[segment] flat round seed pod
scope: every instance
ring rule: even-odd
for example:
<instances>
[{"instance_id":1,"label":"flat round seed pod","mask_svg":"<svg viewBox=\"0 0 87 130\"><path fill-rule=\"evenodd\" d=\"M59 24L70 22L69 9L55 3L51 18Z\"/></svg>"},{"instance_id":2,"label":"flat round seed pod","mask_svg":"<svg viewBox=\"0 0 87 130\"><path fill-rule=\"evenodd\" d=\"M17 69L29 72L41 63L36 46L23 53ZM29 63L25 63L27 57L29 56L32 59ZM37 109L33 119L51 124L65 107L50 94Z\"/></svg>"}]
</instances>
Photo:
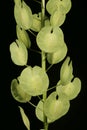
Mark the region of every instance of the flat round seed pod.
<instances>
[{"instance_id":1,"label":"flat round seed pod","mask_svg":"<svg viewBox=\"0 0 87 130\"><path fill-rule=\"evenodd\" d=\"M24 43L24 45L28 48L30 48L31 44L31 42L28 34L25 30L21 28L17 25L16 27L16 31L18 39L22 42Z\"/></svg>"},{"instance_id":2,"label":"flat round seed pod","mask_svg":"<svg viewBox=\"0 0 87 130\"><path fill-rule=\"evenodd\" d=\"M41 28L41 13L37 14L33 14L33 23L31 27L32 30L36 32L39 32Z\"/></svg>"},{"instance_id":3,"label":"flat round seed pod","mask_svg":"<svg viewBox=\"0 0 87 130\"><path fill-rule=\"evenodd\" d=\"M22 88L20 84L19 85L16 79L13 79L11 83L11 93L14 99L18 101L19 102L25 103L29 101L30 99L31 101L31 96L24 91L23 92Z\"/></svg>"},{"instance_id":4,"label":"flat round seed pod","mask_svg":"<svg viewBox=\"0 0 87 130\"><path fill-rule=\"evenodd\" d=\"M44 106L43 101L40 100L37 105L35 111L36 116L40 121L44 122L44 121L43 118L44 120L43 115L43 111L44 113L43 108L43 104ZM47 122L49 123L53 122L51 120L47 119Z\"/></svg>"},{"instance_id":5,"label":"flat round seed pod","mask_svg":"<svg viewBox=\"0 0 87 130\"><path fill-rule=\"evenodd\" d=\"M10 48L11 58L14 63L14 64L22 66L27 64L28 54L27 49L23 43L21 41L17 40L15 40L17 41L10 44Z\"/></svg>"},{"instance_id":6,"label":"flat round seed pod","mask_svg":"<svg viewBox=\"0 0 87 130\"><path fill-rule=\"evenodd\" d=\"M60 4L59 2L60 6L64 7L65 11L65 15L66 14L70 11L72 5L71 0L60 0Z\"/></svg>"},{"instance_id":7,"label":"flat round seed pod","mask_svg":"<svg viewBox=\"0 0 87 130\"><path fill-rule=\"evenodd\" d=\"M69 100L66 100L66 99L62 97L58 97L57 93L56 92L52 92L48 97L45 102L44 105L44 112L47 117L48 118L52 121L54 121L60 118L65 115L68 111L70 106Z\"/></svg>"},{"instance_id":8,"label":"flat round seed pod","mask_svg":"<svg viewBox=\"0 0 87 130\"><path fill-rule=\"evenodd\" d=\"M37 13L39 14L33 14L33 23L31 27L31 31L32 30L36 32L39 32L41 29L41 12ZM50 25L50 22L48 18L46 16L45 18L45 22L44 20L45 24L46 25Z\"/></svg>"},{"instance_id":9,"label":"flat round seed pod","mask_svg":"<svg viewBox=\"0 0 87 130\"><path fill-rule=\"evenodd\" d=\"M51 64L56 64L63 60L65 57L67 53L67 47L65 43L63 45L59 47L57 51L53 53L48 53L47 56L47 61Z\"/></svg>"},{"instance_id":10,"label":"flat round seed pod","mask_svg":"<svg viewBox=\"0 0 87 130\"><path fill-rule=\"evenodd\" d=\"M73 70L72 61L70 61L70 57L68 56L63 63L60 70L60 79L63 85L67 84L69 82L73 79L74 75L73 77Z\"/></svg>"},{"instance_id":11,"label":"flat round seed pod","mask_svg":"<svg viewBox=\"0 0 87 130\"><path fill-rule=\"evenodd\" d=\"M65 95L66 96L68 100L72 100L77 97L81 90L81 83L80 79L76 77L73 81L74 82L71 82L64 86L60 85L62 86L58 86L56 90L57 90L58 95Z\"/></svg>"},{"instance_id":12,"label":"flat round seed pod","mask_svg":"<svg viewBox=\"0 0 87 130\"><path fill-rule=\"evenodd\" d=\"M14 0L14 3L18 6L22 5L21 4L21 0Z\"/></svg>"},{"instance_id":13,"label":"flat round seed pod","mask_svg":"<svg viewBox=\"0 0 87 130\"><path fill-rule=\"evenodd\" d=\"M46 91L47 91L47 89L49 85L49 79L46 73L41 67L37 66L33 67L33 68L29 66L30 67L26 67L21 73L20 78L19 76L19 81L22 86L23 90L30 95L33 96L41 95L42 94Z\"/></svg>"},{"instance_id":14,"label":"flat round seed pod","mask_svg":"<svg viewBox=\"0 0 87 130\"><path fill-rule=\"evenodd\" d=\"M58 27L46 26L42 28L38 34L36 38L37 44L40 49L46 52L47 52L51 53L57 51L57 49L58 49L61 44L62 46L62 44L64 40L64 36L62 30L57 26Z\"/></svg>"},{"instance_id":15,"label":"flat round seed pod","mask_svg":"<svg viewBox=\"0 0 87 130\"><path fill-rule=\"evenodd\" d=\"M36 107L35 112L36 116L39 120L43 122L43 101L39 101Z\"/></svg>"},{"instance_id":16,"label":"flat round seed pod","mask_svg":"<svg viewBox=\"0 0 87 130\"><path fill-rule=\"evenodd\" d=\"M55 11L54 12L51 16L50 18L50 22L53 27L56 26L61 26L64 22L66 18L66 15L60 11L59 12L59 8Z\"/></svg>"},{"instance_id":17,"label":"flat round seed pod","mask_svg":"<svg viewBox=\"0 0 87 130\"><path fill-rule=\"evenodd\" d=\"M30 28L32 25L33 20L32 13L32 12L29 6L23 1L20 6L17 6L15 3L14 12L14 16L17 23L21 28L26 29L24 30L30 29Z\"/></svg>"},{"instance_id":18,"label":"flat round seed pod","mask_svg":"<svg viewBox=\"0 0 87 130\"><path fill-rule=\"evenodd\" d=\"M60 7L58 5L59 1L60 0L57 0L53 1L55 0L49 0L46 5L46 9L48 12L48 13L52 15L55 11L56 10Z\"/></svg>"},{"instance_id":19,"label":"flat round seed pod","mask_svg":"<svg viewBox=\"0 0 87 130\"><path fill-rule=\"evenodd\" d=\"M49 0L46 5L46 10L47 8L48 13L52 15L56 9L57 10L59 8L62 10L60 11L66 14L70 11L71 7L71 0L54 0L56 1L52 0ZM54 7L55 7L55 8L54 9Z\"/></svg>"}]
</instances>

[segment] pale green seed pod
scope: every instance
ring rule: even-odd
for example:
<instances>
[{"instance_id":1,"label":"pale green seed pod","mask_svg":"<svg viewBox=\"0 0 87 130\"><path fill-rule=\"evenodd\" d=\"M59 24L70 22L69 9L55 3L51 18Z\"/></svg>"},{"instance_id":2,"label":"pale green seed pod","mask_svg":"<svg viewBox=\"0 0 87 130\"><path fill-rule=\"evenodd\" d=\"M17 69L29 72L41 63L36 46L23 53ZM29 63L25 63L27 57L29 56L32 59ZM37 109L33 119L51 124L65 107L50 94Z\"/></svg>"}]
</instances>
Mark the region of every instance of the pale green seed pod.
<instances>
[{"instance_id":1,"label":"pale green seed pod","mask_svg":"<svg viewBox=\"0 0 87 130\"><path fill-rule=\"evenodd\" d=\"M39 14L33 14L33 23L31 27L31 31L32 30L36 32L39 32L41 29L41 12L37 13ZM45 24L46 25L50 25L50 22L48 18L46 16L45 18L45 22L44 20Z\"/></svg>"},{"instance_id":2,"label":"pale green seed pod","mask_svg":"<svg viewBox=\"0 0 87 130\"><path fill-rule=\"evenodd\" d=\"M73 71L72 60L70 63L70 57L67 57L61 67L60 72L60 79L62 84L64 85L71 81L73 78Z\"/></svg>"},{"instance_id":3,"label":"pale green seed pod","mask_svg":"<svg viewBox=\"0 0 87 130\"><path fill-rule=\"evenodd\" d=\"M56 92L52 92L48 97L45 102L44 105L44 112L48 119L52 121L53 122L65 115L69 110L70 105L69 100L66 100L66 99L62 97L58 97L57 93Z\"/></svg>"},{"instance_id":4,"label":"pale green seed pod","mask_svg":"<svg viewBox=\"0 0 87 130\"><path fill-rule=\"evenodd\" d=\"M50 26L51 25L50 22L49 18L47 16L45 19L45 26Z\"/></svg>"},{"instance_id":5,"label":"pale green seed pod","mask_svg":"<svg viewBox=\"0 0 87 130\"><path fill-rule=\"evenodd\" d=\"M49 0L46 5L46 10L47 8L48 13L52 15L56 9L57 10L59 8L61 8L61 12L65 13L66 14L70 11L71 7L71 0Z\"/></svg>"},{"instance_id":6,"label":"pale green seed pod","mask_svg":"<svg viewBox=\"0 0 87 130\"><path fill-rule=\"evenodd\" d=\"M21 4L21 0L14 0L14 3L18 6L22 5Z\"/></svg>"},{"instance_id":7,"label":"pale green seed pod","mask_svg":"<svg viewBox=\"0 0 87 130\"><path fill-rule=\"evenodd\" d=\"M11 58L14 64L18 65L23 66L27 64L28 56L27 48L26 47L21 41L17 40L15 41L17 42L13 42L10 44L10 48Z\"/></svg>"},{"instance_id":8,"label":"pale green seed pod","mask_svg":"<svg viewBox=\"0 0 87 130\"><path fill-rule=\"evenodd\" d=\"M18 106L19 108L22 120L27 130L30 130L30 122L29 118L26 114L24 110L21 106Z\"/></svg>"},{"instance_id":9,"label":"pale green seed pod","mask_svg":"<svg viewBox=\"0 0 87 130\"><path fill-rule=\"evenodd\" d=\"M57 51L57 50L59 47L60 46L63 44L64 40L64 36L62 30L57 26L58 27L46 26L44 27L43 27L37 35L36 39L38 47L42 50L49 53L53 53L53 52Z\"/></svg>"},{"instance_id":10,"label":"pale green seed pod","mask_svg":"<svg viewBox=\"0 0 87 130\"><path fill-rule=\"evenodd\" d=\"M13 79L11 83L11 93L14 99L19 102L25 103L29 101L30 99L31 101L31 96L24 91L23 91L21 86L17 81L17 79Z\"/></svg>"},{"instance_id":11,"label":"pale green seed pod","mask_svg":"<svg viewBox=\"0 0 87 130\"><path fill-rule=\"evenodd\" d=\"M67 14L70 10L72 6L72 4L71 0L60 0L60 4L59 2L60 6L60 7L64 7L65 11L65 14Z\"/></svg>"},{"instance_id":12,"label":"pale green seed pod","mask_svg":"<svg viewBox=\"0 0 87 130\"><path fill-rule=\"evenodd\" d=\"M46 90L47 92L47 89L49 85L49 79L46 73L41 67L37 66L33 67L33 68L29 66L30 67L26 67L21 73L20 78L19 76L19 81L22 86L22 89L27 93L32 96L35 96L43 94Z\"/></svg>"},{"instance_id":13,"label":"pale green seed pod","mask_svg":"<svg viewBox=\"0 0 87 130\"><path fill-rule=\"evenodd\" d=\"M81 82L79 78L77 76L76 79L75 77L73 81L68 83L69 84L63 85L59 85L56 87L56 91L59 96L61 96L65 95L68 100L72 100L77 97L81 90Z\"/></svg>"},{"instance_id":14,"label":"pale green seed pod","mask_svg":"<svg viewBox=\"0 0 87 130\"><path fill-rule=\"evenodd\" d=\"M56 52L52 53L47 53L47 59L48 63L52 64L56 64L62 61L65 57L67 53L67 47L65 43L61 46L59 46L58 50Z\"/></svg>"},{"instance_id":15,"label":"pale green seed pod","mask_svg":"<svg viewBox=\"0 0 87 130\"><path fill-rule=\"evenodd\" d=\"M32 12L29 6L23 1L23 3L22 1L20 6L19 6L15 4L14 11L14 16L17 23L20 27L26 30L30 29L30 28L32 25L33 19Z\"/></svg>"},{"instance_id":16,"label":"pale green seed pod","mask_svg":"<svg viewBox=\"0 0 87 130\"><path fill-rule=\"evenodd\" d=\"M44 102L41 100L40 100L37 105L35 111L36 116L40 121L44 122L43 111L44 111L43 108ZM47 122L49 123L53 122L47 118Z\"/></svg>"},{"instance_id":17,"label":"pale green seed pod","mask_svg":"<svg viewBox=\"0 0 87 130\"><path fill-rule=\"evenodd\" d=\"M32 30L36 32L39 32L41 28L41 13L37 14L33 14L33 23L31 27L31 31Z\"/></svg>"},{"instance_id":18,"label":"pale green seed pod","mask_svg":"<svg viewBox=\"0 0 87 130\"><path fill-rule=\"evenodd\" d=\"M53 14L52 14L50 18L50 22L53 27L56 26L61 26L64 22L66 18L66 16L63 12L62 14L62 11L59 10L59 8L56 10L55 10Z\"/></svg>"},{"instance_id":19,"label":"pale green seed pod","mask_svg":"<svg viewBox=\"0 0 87 130\"><path fill-rule=\"evenodd\" d=\"M16 27L16 31L18 40L19 40L24 43L27 48L30 48L31 44L31 42L28 34L25 30L21 28L17 25Z\"/></svg>"}]
</instances>

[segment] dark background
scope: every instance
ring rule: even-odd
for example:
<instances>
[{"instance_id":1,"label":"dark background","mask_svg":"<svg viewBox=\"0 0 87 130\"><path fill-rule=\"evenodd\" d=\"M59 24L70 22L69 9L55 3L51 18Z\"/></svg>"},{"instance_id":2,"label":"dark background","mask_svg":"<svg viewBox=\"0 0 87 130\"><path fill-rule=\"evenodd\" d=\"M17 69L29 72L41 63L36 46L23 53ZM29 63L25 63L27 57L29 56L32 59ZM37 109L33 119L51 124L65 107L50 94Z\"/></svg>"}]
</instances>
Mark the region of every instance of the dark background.
<instances>
[{"instance_id":1,"label":"dark background","mask_svg":"<svg viewBox=\"0 0 87 130\"><path fill-rule=\"evenodd\" d=\"M67 15L66 21L64 23L61 28L63 29L66 43L68 47L68 54L71 58L73 62L74 74L76 76L80 78L82 82L82 89L78 97L75 99L71 101L71 106L69 111L66 115L50 125L48 130L63 130L65 129L70 130L83 129L87 129L86 119L87 115L87 78L87 48L86 50L87 46L86 47L87 41L87 25L86 2L81 0L72 0L72 8L70 11ZM34 108L28 104L21 104L15 101L12 96L10 92L10 84L12 79L17 77L20 73L23 67L19 67L13 64L10 57L9 49L9 45L16 39L16 35L15 26L16 25L13 12L14 4L13 0L7 0L5 1L1 0L0 3L0 55L0 105L0 129L4 130L6 129L13 130L11 129L18 130L26 130L26 129L22 122L18 107L19 105L23 107L27 115L29 116L31 124L31 130L38 130L42 127L42 123L38 120L36 118L34 114ZM59 76L59 72L58 68L60 67L61 63L58 65L54 65L48 74L51 81L51 85L55 85L58 80ZM40 65L40 58L38 55L31 53L29 65L30 63L32 66L36 65ZM33 10L33 13L40 11L40 9L35 2L31 2L34 0L29 0L29 4ZM35 42L34 38L35 37L31 36L31 41ZM35 104L37 101L35 98L34 100ZM28 0L24 0L27 2L28 4Z\"/></svg>"}]
</instances>

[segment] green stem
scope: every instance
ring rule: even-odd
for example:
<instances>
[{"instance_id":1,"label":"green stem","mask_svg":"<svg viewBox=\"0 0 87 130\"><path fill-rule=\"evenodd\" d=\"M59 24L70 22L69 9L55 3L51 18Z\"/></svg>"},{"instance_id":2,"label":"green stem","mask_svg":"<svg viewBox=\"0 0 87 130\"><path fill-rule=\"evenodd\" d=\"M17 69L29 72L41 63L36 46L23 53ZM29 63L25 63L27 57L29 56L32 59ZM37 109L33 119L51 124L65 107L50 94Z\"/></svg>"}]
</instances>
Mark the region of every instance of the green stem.
<instances>
[{"instance_id":1,"label":"green stem","mask_svg":"<svg viewBox=\"0 0 87 130\"><path fill-rule=\"evenodd\" d=\"M45 0L41 0L41 27L43 28L45 25ZM41 56L42 62L42 68L45 72L46 70L46 60L45 56L46 58L45 54L46 55L44 51L42 51L42 56L41 54L42 58ZM48 130L48 127L47 118L44 113L44 112L43 110L43 114L44 126L44 130ZM44 103L47 97L47 92L44 92L43 95L43 101Z\"/></svg>"}]
</instances>

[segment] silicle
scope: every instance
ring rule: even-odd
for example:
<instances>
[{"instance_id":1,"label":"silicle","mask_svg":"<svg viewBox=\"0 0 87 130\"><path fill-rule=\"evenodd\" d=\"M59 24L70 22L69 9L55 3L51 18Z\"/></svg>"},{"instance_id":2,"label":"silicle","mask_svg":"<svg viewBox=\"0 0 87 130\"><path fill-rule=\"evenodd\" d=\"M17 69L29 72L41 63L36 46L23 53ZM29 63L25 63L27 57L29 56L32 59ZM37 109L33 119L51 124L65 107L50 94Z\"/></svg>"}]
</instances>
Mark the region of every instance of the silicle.
<instances>
[{"instance_id":1,"label":"silicle","mask_svg":"<svg viewBox=\"0 0 87 130\"><path fill-rule=\"evenodd\" d=\"M22 28L26 30L30 29L30 28L32 25L33 19L32 12L29 6L23 1L22 3L21 1L21 5L16 5L15 3L14 10L14 16L17 24Z\"/></svg>"},{"instance_id":2,"label":"silicle","mask_svg":"<svg viewBox=\"0 0 87 130\"><path fill-rule=\"evenodd\" d=\"M18 82L17 79L13 79L11 83L11 93L15 100L19 101L17 102L25 103L31 100L31 96L24 91L23 90L21 86Z\"/></svg>"},{"instance_id":3,"label":"silicle","mask_svg":"<svg viewBox=\"0 0 87 130\"><path fill-rule=\"evenodd\" d=\"M27 64L28 56L28 52L26 47L22 42L17 39L16 41L11 43L10 46L10 48L11 58L14 63L14 64L18 65L23 66Z\"/></svg>"},{"instance_id":4,"label":"silicle","mask_svg":"<svg viewBox=\"0 0 87 130\"><path fill-rule=\"evenodd\" d=\"M18 40L24 43L25 46L29 49L31 46L31 42L28 34L27 31L21 28L17 25L16 26L16 32Z\"/></svg>"},{"instance_id":5,"label":"silicle","mask_svg":"<svg viewBox=\"0 0 87 130\"><path fill-rule=\"evenodd\" d=\"M64 37L63 32L58 26L54 27L48 25L48 26L43 27L37 35L36 39L38 47L42 50L46 52L52 53L57 51L59 47L63 44L64 40Z\"/></svg>"},{"instance_id":6,"label":"silicle","mask_svg":"<svg viewBox=\"0 0 87 130\"><path fill-rule=\"evenodd\" d=\"M51 64L56 64L62 61L65 57L67 53L67 47L65 43L61 46L59 46L58 50L56 52L52 53L47 53L47 61Z\"/></svg>"},{"instance_id":7,"label":"silicle","mask_svg":"<svg viewBox=\"0 0 87 130\"><path fill-rule=\"evenodd\" d=\"M42 95L46 90L47 92L47 89L49 85L49 80L48 76L44 70L40 67L38 66L34 66L33 68L30 66L29 66L25 68L21 73L19 77L19 81L22 88L25 92L32 96Z\"/></svg>"},{"instance_id":8,"label":"silicle","mask_svg":"<svg viewBox=\"0 0 87 130\"><path fill-rule=\"evenodd\" d=\"M66 99L62 97L58 97L58 95L55 91L51 93L46 100L44 104L44 112L48 119L52 121L50 122L53 122L58 119L65 115L68 111L70 106L69 100L66 100Z\"/></svg>"}]
</instances>

